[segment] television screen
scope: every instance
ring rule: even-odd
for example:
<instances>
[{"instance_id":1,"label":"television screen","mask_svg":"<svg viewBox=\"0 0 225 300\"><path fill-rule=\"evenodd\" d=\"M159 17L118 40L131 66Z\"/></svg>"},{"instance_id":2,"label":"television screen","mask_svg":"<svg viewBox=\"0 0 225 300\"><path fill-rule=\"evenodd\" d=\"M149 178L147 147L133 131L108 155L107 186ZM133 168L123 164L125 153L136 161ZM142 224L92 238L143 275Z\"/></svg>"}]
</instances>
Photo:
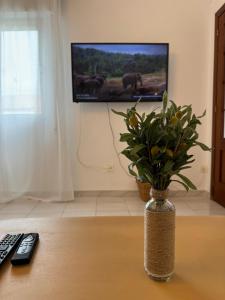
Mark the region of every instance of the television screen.
<instances>
[{"instance_id":1,"label":"television screen","mask_svg":"<svg viewBox=\"0 0 225 300\"><path fill-rule=\"evenodd\" d=\"M168 85L168 50L169 46L167 43L153 44L116 44L109 43L105 44L101 43L71 43L72 65L72 74L73 96L74 102L135 102L141 97L142 101L162 101L162 96Z\"/></svg>"}]
</instances>

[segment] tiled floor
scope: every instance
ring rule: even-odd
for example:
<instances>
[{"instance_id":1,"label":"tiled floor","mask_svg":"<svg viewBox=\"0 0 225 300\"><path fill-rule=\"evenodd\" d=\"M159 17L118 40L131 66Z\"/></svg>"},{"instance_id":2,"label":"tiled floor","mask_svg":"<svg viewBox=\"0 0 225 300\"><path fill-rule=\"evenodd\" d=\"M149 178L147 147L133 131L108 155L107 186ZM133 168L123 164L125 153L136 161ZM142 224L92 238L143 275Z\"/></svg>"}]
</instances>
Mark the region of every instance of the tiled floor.
<instances>
[{"instance_id":1,"label":"tiled floor","mask_svg":"<svg viewBox=\"0 0 225 300\"><path fill-rule=\"evenodd\" d=\"M51 217L64 217L107 216L139 216L143 215L144 207L145 203L137 197L109 197L101 196L99 197L77 197L74 202L60 203L47 203L31 200L16 200L7 204L0 204L0 220L15 218L28 218ZM215 202L208 199L208 197L202 196L194 196L192 195L183 197L173 196L172 198L176 208L176 214L179 215L225 215L225 208L224 208Z\"/></svg>"}]
</instances>

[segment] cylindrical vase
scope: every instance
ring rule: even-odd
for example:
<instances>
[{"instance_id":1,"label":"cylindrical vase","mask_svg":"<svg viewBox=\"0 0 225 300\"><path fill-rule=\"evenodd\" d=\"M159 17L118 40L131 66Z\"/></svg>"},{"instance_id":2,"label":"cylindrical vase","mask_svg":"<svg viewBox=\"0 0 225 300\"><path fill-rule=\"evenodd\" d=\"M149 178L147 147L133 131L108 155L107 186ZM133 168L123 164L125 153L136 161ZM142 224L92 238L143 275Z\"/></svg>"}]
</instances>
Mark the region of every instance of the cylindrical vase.
<instances>
[{"instance_id":1,"label":"cylindrical vase","mask_svg":"<svg viewBox=\"0 0 225 300\"><path fill-rule=\"evenodd\" d=\"M169 280L172 275L174 271L175 249L175 207L168 199L168 190L160 191L152 188L151 193L152 197L147 203L145 208L144 223L144 266L145 270L150 277L155 280L161 281L165 281Z\"/></svg>"}]
</instances>

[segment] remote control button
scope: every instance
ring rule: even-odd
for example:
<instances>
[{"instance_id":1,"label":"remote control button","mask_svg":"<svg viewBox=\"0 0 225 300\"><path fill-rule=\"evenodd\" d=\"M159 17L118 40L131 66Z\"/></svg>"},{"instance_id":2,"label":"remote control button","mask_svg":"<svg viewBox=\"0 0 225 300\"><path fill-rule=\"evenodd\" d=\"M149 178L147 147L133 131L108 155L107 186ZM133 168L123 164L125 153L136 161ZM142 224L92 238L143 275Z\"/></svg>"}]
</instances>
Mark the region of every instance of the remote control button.
<instances>
[{"instance_id":1,"label":"remote control button","mask_svg":"<svg viewBox=\"0 0 225 300\"><path fill-rule=\"evenodd\" d=\"M0 265L2 265L6 259L8 255L8 254L12 252L16 246L18 241L22 236L22 234L6 234L0 241Z\"/></svg>"},{"instance_id":2,"label":"remote control button","mask_svg":"<svg viewBox=\"0 0 225 300\"><path fill-rule=\"evenodd\" d=\"M34 237L31 235L27 236L23 241L24 242L29 242L34 240Z\"/></svg>"},{"instance_id":3,"label":"remote control button","mask_svg":"<svg viewBox=\"0 0 225 300\"><path fill-rule=\"evenodd\" d=\"M0 248L0 250L6 250L8 247L8 245L1 245Z\"/></svg>"},{"instance_id":4,"label":"remote control button","mask_svg":"<svg viewBox=\"0 0 225 300\"><path fill-rule=\"evenodd\" d=\"M19 254L24 254L27 248L21 247L20 246L17 252Z\"/></svg>"}]
</instances>

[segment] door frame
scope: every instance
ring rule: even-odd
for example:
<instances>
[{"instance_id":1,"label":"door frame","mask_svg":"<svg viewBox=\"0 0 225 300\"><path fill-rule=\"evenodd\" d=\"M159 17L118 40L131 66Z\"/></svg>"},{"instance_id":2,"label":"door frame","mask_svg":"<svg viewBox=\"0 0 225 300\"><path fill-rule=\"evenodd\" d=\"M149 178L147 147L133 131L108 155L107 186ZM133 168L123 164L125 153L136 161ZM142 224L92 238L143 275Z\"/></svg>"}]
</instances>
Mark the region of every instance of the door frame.
<instances>
[{"instance_id":1,"label":"door frame","mask_svg":"<svg viewBox=\"0 0 225 300\"><path fill-rule=\"evenodd\" d=\"M215 155L216 135L216 129L215 122L216 118L217 96L217 79L218 63L217 65L218 59L218 40L219 32L218 28L219 18L225 11L225 4L223 4L223 6L216 12L215 17L215 23L214 44L214 64L213 85L213 97L212 118L212 152L211 159L212 157L211 170L211 184L210 193L211 199L215 200L214 199L214 195L215 177Z\"/></svg>"}]
</instances>

